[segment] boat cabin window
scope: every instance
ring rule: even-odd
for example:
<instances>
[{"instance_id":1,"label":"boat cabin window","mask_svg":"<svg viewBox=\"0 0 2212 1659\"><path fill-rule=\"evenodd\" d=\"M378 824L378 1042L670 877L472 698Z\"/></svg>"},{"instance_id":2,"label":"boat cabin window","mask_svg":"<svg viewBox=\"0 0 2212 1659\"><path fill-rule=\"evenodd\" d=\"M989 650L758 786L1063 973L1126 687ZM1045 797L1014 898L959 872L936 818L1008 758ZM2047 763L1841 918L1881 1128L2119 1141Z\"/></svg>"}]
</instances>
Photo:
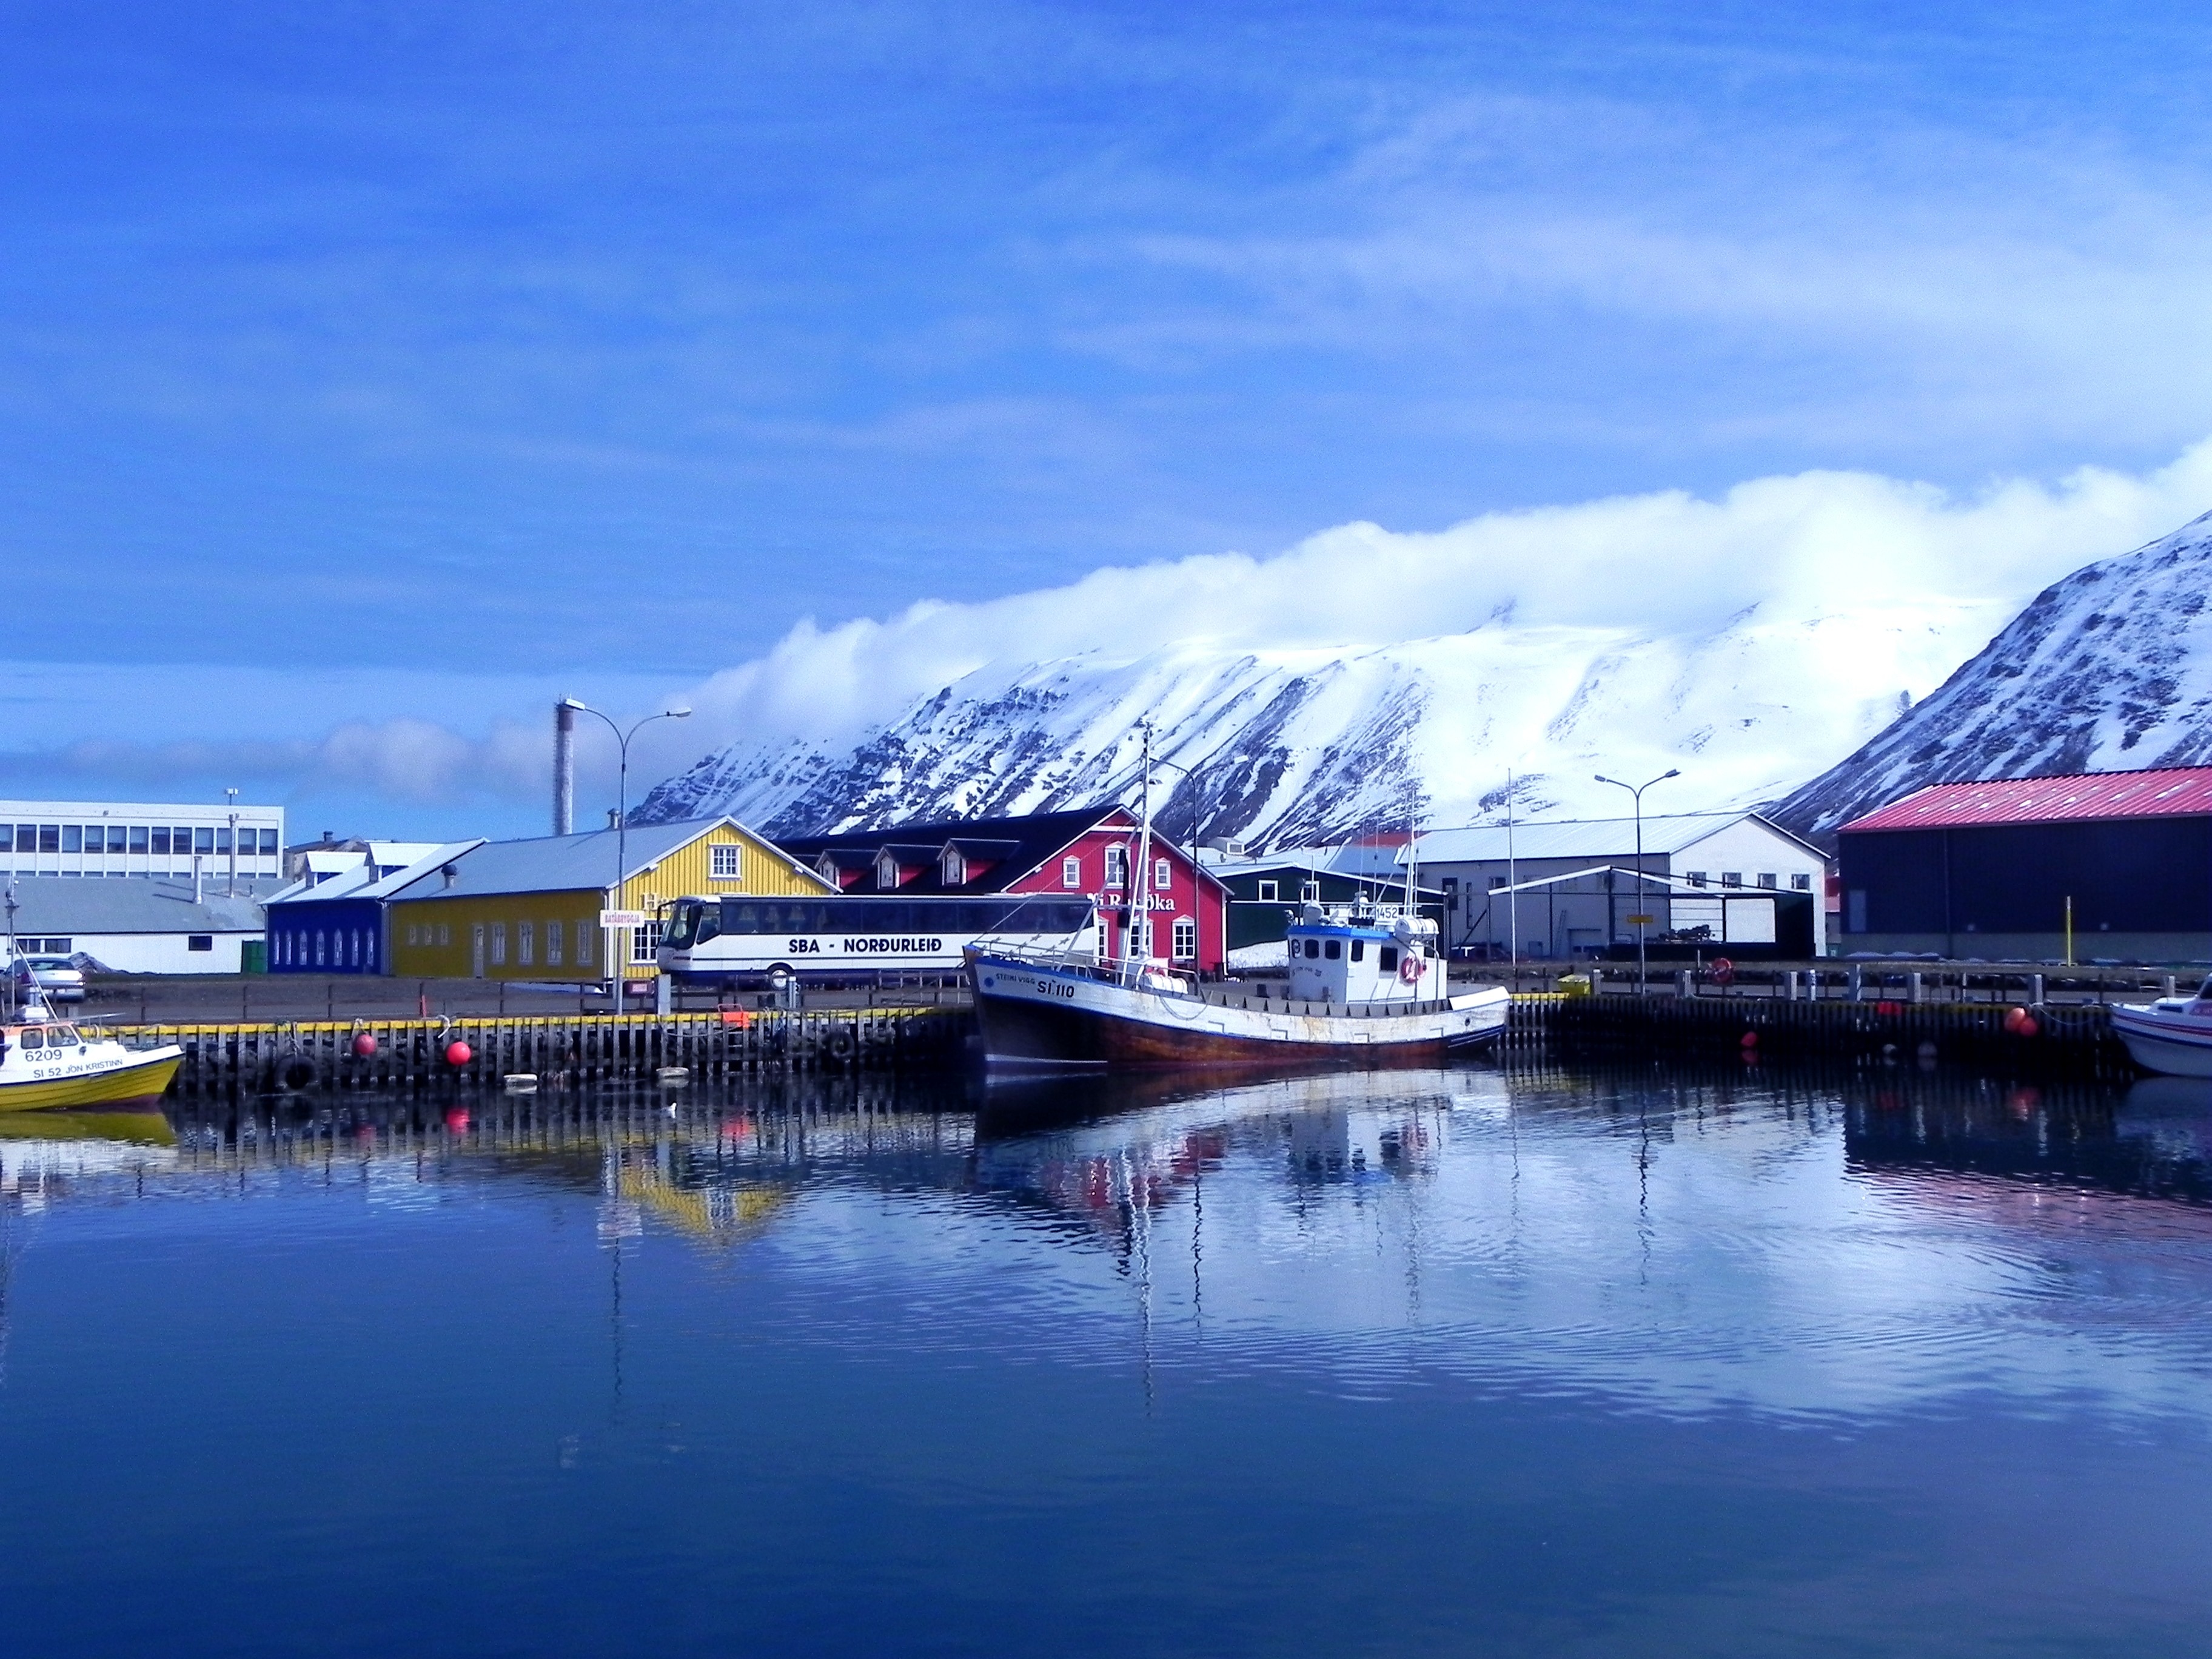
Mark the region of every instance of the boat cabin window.
<instances>
[{"instance_id":1,"label":"boat cabin window","mask_svg":"<svg viewBox=\"0 0 2212 1659\"><path fill-rule=\"evenodd\" d=\"M1364 940L1355 939L1351 943L1350 952L1350 960L1356 963L1364 960Z\"/></svg>"},{"instance_id":2,"label":"boat cabin window","mask_svg":"<svg viewBox=\"0 0 2212 1659\"><path fill-rule=\"evenodd\" d=\"M1309 938L1304 943L1304 956L1309 959L1317 958L1320 951L1319 941Z\"/></svg>"},{"instance_id":3,"label":"boat cabin window","mask_svg":"<svg viewBox=\"0 0 2212 1659\"><path fill-rule=\"evenodd\" d=\"M50 1031L51 1046L57 1048L78 1044L82 1040L74 1027L64 1025L52 1028Z\"/></svg>"},{"instance_id":4,"label":"boat cabin window","mask_svg":"<svg viewBox=\"0 0 2212 1659\"><path fill-rule=\"evenodd\" d=\"M1378 961L1378 970L1384 975L1397 971L1399 951L1397 946L1386 945L1380 948Z\"/></svg>"},{"instance_id":5,"label":"boat cabin window","mask_svg":"<svg viewBox=\"0 0 2212 1659\"><path fill-rule=\"evenodd\" d=\"M1338 960L1341 958L1342 951L1342 941L1333 939L1326 941L1324 954L1328 960Z\"/></svg>"},{"instance_id":6,"label":"boat cabin window","mask_svg":"<svg viewBox=\"0 0 2212 1659\"><path fill-rule=\"evenodd\" d=\"M21 1033L20 1045L27 1052L43 1049L45 1044L45 1035L40 1030L27 1029Z\"/></svg>"}]
</instances>

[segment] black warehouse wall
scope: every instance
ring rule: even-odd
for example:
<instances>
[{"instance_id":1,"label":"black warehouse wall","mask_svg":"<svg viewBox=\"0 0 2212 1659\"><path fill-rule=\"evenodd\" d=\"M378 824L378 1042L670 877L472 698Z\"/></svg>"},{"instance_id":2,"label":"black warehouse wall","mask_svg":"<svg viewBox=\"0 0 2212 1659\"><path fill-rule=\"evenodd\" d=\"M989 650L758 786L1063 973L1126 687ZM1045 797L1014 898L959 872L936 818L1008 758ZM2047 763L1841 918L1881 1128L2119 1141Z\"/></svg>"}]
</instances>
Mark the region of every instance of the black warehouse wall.
<instances>
[{"instance_id":1,"label":"black warehouse wall","mask_svg":"<svg viewBox=\"0 0 2212 1659\"><path fill-rule=\"evenodd\" d=\"M2085 821L2055 823L1845 833L1839 838L1838 863L1847 930L1880 933L2057 933L2064 925L2064 900L2073 897L2075 930L2172 933L2212 931L2212 817ZM1856 913L1863 892L1863 927Z\"/></svg>"}]
</instances>

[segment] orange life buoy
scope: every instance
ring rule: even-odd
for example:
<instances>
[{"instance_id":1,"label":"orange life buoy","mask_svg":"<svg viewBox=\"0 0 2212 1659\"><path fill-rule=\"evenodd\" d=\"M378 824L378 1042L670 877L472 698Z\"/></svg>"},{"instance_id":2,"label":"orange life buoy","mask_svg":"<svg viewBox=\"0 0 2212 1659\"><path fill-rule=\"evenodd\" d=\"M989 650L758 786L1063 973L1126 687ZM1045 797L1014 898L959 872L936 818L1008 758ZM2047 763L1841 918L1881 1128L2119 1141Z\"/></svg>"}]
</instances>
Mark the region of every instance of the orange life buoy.
<instances>
[{"instance_id":1,"label":"orange life buoy","mask_svg":"<svg viewBox=\"0 0 2212 1659\"><path fill-rule=\"evenodd\" d=\"M1400 970L1401 980L1408 985L1417 984L1421 977L1423 968L1421 958L1409 951L1402 958Z\"/></svg>"},{"instance_id":2,"label":"orange life buoy","mask_svg":"<svg viewBox=\"0 0 2212 1659\"><path fill-rule=\"evenodd\" d=\"M1714 982L1724 988L1732 984L1735 975L1735 968L1731 959L1721 957L1714 960L1711 967L1711 973Z\"/></svg>"}]
</instances>

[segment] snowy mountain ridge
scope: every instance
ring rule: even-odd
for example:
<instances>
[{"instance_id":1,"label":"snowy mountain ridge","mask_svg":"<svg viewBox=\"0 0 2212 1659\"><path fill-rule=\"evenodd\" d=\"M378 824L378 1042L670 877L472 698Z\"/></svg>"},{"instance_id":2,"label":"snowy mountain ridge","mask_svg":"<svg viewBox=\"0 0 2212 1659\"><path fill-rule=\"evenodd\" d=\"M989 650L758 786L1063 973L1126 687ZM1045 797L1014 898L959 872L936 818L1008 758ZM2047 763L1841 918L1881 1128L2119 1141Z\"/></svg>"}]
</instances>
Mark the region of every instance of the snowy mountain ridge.
<instances>
[{"instance_id":1,"label":"snowy mountain ridge","mask_svg":"<svg viewBox=\"0 0 2212 1659\"><path fill-rule=\"evenodd\" d=\"M1815 836L1924 786L1942 782L2212 763L2212 513L2131 553L2088 566L2049 586L1937 690L1836 766L1795 791L1773 809L1780 820Z\"/></svg>"},{"instance_id":2,"label":"snowy mountain ridge","mask_svg":"<svg viewBox=\"0 0 2212 1659\"><path fill-rule=\"evenodd\" d=\"M1772 618L1753 605L1710 632L1673 636L1607 628L1517 626L1504 617L1471 631L1354 649L1228 650L1192 641L1129 657L1094 651L1046 661L987 664L849 738L731 744L655 787L637 811L644 823L726 811L772 834L803 834L933 817L1045 811L1137 793L1141 720L1154 723L1158 817L1166 834L1233 836L1270 847L1327 843L1372 830L1495 821L1504 816L1509 767L1517 816L1616 816L1626 804L1595 772L1638 781L1678 767L1685 775L1646 795L1653 812L1752 805L1777 796L1894 718L1910 684L1929 684L1950 664L1941 641L1974 620L1963 615L1827 610Z\"/></svg>"}]
</instances>

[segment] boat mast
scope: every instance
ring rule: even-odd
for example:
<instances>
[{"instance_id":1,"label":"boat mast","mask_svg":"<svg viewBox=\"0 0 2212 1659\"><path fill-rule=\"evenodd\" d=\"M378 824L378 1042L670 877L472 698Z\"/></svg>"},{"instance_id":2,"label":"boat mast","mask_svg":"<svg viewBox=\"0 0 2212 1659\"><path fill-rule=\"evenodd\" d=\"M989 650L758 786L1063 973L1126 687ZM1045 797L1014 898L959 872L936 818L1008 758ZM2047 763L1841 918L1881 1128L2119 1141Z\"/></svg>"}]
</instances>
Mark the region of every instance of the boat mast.
<instances>
[{"instance_id":1,"label":"boat mast","mask_svg":"<svg viewBox=\"0 0 2212 1659\"><path fill-rule=\"evenodd\" d=\"M1139 839L1136 850L1136 867L1130 874L1130 921L1125 945L1124 968L1125 982L1135 983L1141 972L1140 963L1151 954L1146 936L1150 919L1148 882L1151 814L1150 790L1152 725L1148 720L1140 724L1142 766Z\"/></svg>"},{"instance_id":2,"label":"boat mast","mask_svg":"<svg viewBox=\"0 0 2212 1659\"><path fill-rule=\"evenodd\" d=\"M18 957L15 933L15 919L18 909L15 880L11 875L6 888L4 898L9 955L7 975L6 1012L12 1018L16 1012L17 995L15 981Z\"/></svg>"}]
</instances>

